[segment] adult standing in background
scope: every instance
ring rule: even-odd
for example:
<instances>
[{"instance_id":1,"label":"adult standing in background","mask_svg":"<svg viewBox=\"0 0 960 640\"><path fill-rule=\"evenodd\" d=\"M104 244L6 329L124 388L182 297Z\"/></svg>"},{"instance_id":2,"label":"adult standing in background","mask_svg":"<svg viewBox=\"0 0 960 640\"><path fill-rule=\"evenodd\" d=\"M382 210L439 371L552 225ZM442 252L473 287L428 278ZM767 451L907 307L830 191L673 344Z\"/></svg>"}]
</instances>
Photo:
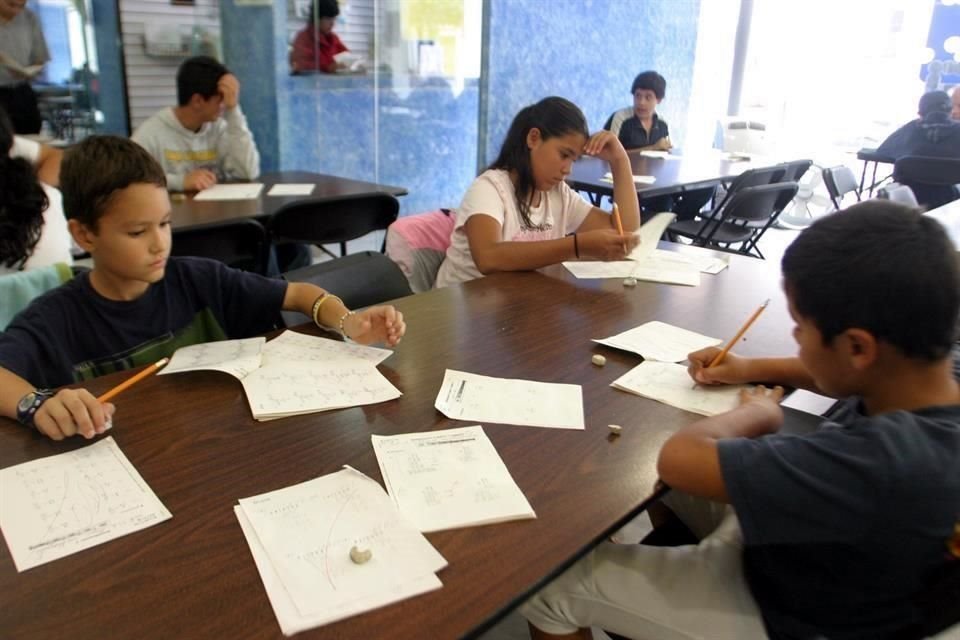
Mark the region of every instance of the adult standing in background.
<instances>
[{"instance_id":1,"label":"adult standing in background","mask_svg":"<svg viewBox=\"0 0 960 640\"><path fill-rule=\"evenodd\" d=\"M960 85L958 85L953 88L952 95L952 104L951 119L960 121Z\"/></svg>"},{"instance_id":2,"label":"adult standing in background","mask_svg":"<svg viewBox=\"0 0 960 640\"><path fill-rule=\"evenodd\" d=\"M17 134L39 134L42 122L35 94L29 83L42 72L44 64L49 61L50 57L38 18L33 12L25 8L26 0L0 0L0 105L7 110Z\"/></svg>"},{"instance_id":3,"label":"adult standing in background","mask_svg":"<svg viewBox=\"0 0 960 640\"><path fill-rule=\"evenodd\" d=\"M338 0L313 0L305 28L295 36L290 54L291 73L307 71L320 71L333 74L339 66L335 59L336 54L349 51L333 30L336 18L340 14Z\"/></svg>"}]
</instances>

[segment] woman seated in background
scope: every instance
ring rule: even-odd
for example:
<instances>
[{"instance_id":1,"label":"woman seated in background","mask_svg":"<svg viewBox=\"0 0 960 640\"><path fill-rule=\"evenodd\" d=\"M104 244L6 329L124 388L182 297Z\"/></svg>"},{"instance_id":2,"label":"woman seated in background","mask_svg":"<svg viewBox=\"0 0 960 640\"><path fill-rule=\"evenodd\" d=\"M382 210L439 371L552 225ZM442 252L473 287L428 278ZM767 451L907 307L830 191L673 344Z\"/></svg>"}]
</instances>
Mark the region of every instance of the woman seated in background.
<instances>
[{"instance_id":1,"label":"woman seated in background","mask_svg":"<svg viewBox=\"0 0 960 640\"><path fill-rule=\"evenodd\" d=\"M349 50L332 30L339 12L338 0L313 0L310 13L307 19L307 26L295 35L290 56L291 73L297 73L307 71L320 71L333 74L340 66L333 58L338 54Z\"/></svg>"},{"instance_id":2,"label":"woman seated in background","mask_svg":"<svg viewBox=\"0 0 960 640\"><path fill-rule=\"evenodd\" d=\"M50 265L59 262L72 264L71 247L72 243L62 206L61 194L58 190L39 181L35 165L40 165L43 159L43 146L26 139L15 136L10 118L4 110L0 108L0 274Z\"/></svg>"}]
</instances>

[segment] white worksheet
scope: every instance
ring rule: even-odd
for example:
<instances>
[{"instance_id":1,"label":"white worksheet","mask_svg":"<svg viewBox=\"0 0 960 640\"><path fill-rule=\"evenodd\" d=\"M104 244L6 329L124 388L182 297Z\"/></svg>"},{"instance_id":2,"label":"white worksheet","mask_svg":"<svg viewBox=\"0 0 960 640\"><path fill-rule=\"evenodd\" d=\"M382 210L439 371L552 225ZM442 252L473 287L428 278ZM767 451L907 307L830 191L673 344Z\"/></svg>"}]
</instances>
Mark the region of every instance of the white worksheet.
<instances>
[{"instance_id":1,"label":"white worksheet","mask_svg":"<svg viewBox=\"0 0 960 640\"><path fill-rule=\"evenodd\" d=\"M373 404L397 398L403 395L371 363L355 360L335 360L337 361L311 363L293 362L264 365L241 380L253 417L258 420L263 420L341 408Z\"/></svg>"},{"instance_id":2,"label":"white worksheet","mask_svg":"<svg viewBox=\"0 0 960 640\"><path fill-rule=\"evenodd\" d=\"M227 373L239 379L243 378L261 365L262 353L266 338L258 337L248 339L226 340L197 344L178 348L167 365L158 375L165 375L187 371L206 370L215 370Z\"/></svg>"},{"instance_id":3,"label":"white worksheet","mask_svg":"<svg viewBox=\"0 0 960 640\"><path fill-rule=\"evenodd\" d=\"M672 156L669 151L661 150L643 150L639 152L641 156L653 158L668 159L680 159L680 156Z\"/></svg>"},{"instance_id":4,"label":"white worksheet","mask_svg":"<svg viewBox=\"0 0 960 640\"><path fill-rule=\"evenodd\" d=\"M741 389L750 388L749 385L695 385L684 366L672 363L645 361L610 384L615 388L658 401L690 412L708 416L716 415L736 408L739 404L739 393Z\"/></svg>"},{"instance_id":5,"label":"white worksheet","mask_svg":"<svg viewBox=\"0 0 960 640\"><path fill-rule=\"evenodd\" d=\"M641 355L646 360L653 360L663 362L680 362L686 360L688 354L703 348L720 344L721 340L657 321L652 321L608 338L592 340L595 342Z\"/></svg>"},{"instance_id":6,"label":"white worksheet","mask_svg":"<svg viewBox=\"0 0 960 640\"><path fill-rule=\"evenodd\" d=\"M698 268L701 272L713 275L719 273L728 267L730 263L730 255L716 256L713 252L707 249L691 247L687 246L682 254L678 253L674 255L681 255L692 264Z\"/></svg>"},{"instance_id":7,"label":"white worksheet","mask_svg":"<svg viewBox=\"0 0 960 640\"><path fill-rule=\"evenodd\" d=\"M351 601L327 607L320 612L308 615L302 615L288 593L241 507L235 505L234 510L246 539L269 600L283 634L288 636L382 607L418 595L441 588L442 584L435 574L429 574L373 596L359 597Z\"/></svg>"},{"instance_id":8,"label":"white worksheet","mask_svg":"<svg viewBox=\"0 0 960 640\"><path fill-rule=\"evenodd\" d=\"M653 184L656 180L655 176L645 175L633 175L633 181L637 184ZM601 179L601 181L612 183L615 181L611 172L607 172Z\"/></svg>"},{"instance_id":9,"label":"white worksheet","mask_svg":"<svg viewBox=\"0 0 960 640\"><path fill-rule=\"evenodd\" d=\"M802 389L796 389L780 402L782 406L787 407L810 414L815 415L823 416L838 402L836 398L833 398Z\"/></svg>"},{"instance_id":10,"label":"white worksheet","mask_svg":"<svg viewBox=\"0 0 960 640\"><path fill-rule=\"evenodd\" d=\"M111 436L77 450L24 463L0 470L0 527L18 571L23 571L156 524L170 518L170 514L124 455Z\"/></svg>"},{"instance_id":11,"label":"white worksheet","mask_svg":"<svg viewBox=\"0 0 960 640\"><path fill-rule=\"evenodd\" d=\"M630 260L604 262L596 261L575 261L562 263L564 267L579 279L616 278L620 279L633 278L637 280L697 287L700 283L700 271L682 256L674 252L655 250L644 261L638 262Z\"/></svg>"},{"instance_id":12,"label":"white worksheet","mask_svg":"<svg viewBox=\"0 0 960 640\"><path fill-rule=\"evenodd\" d=\"M340 471L289 487L240 500L239 504L267 558L300 616L320 616L343 617L343 610L361 599L383 597L432 576L448 564L426 538L399 514L395 505L380 485L356 470L346 467ZM372 552L371 560L357 565L350 559L350 549L355 545L364 547Z\"/></svg>"},{"instance_id":13,"label":"white worksheet","mask_svg":"<svg viewBox=\"0 0 960 640\"><path fill-rule=\"evenodd\" d=\"M332 360L355 359L376 365L384 361L393 353L391 350L310 335L288 330L268 342L263 349L263 365L287 361L310 362L328 362Z\"/></svg>"},{"instance_id":14,"label":"white worksheet","mask_svg":"<svg viewBox=\"0 0 960 640\"><path fill-rule=\"evenodd\" d=\"M513 479L498 453L480 425L439 431L387 436L372 435L373 446L388 492L402 515L421 531L428 532L521 519L535 518L536 514Z\"/></svg>"},{"instance_id":15,"label":"white worksheet","mask_svg":"<svg viewBox=\"0 0 960 640\"><path fill-rule=\"evenodd\" d=\"M274 184L268 192L267 196L306 196L311 195L316 185L310 183L300 184L286 183L288 184Z\"/></svg>"},{"instance_id":16,"label":"white worksheet","mask_svg":"<svg viewBox=\"0 0 960 640\"><path fill-rule=\"evenodd\" d=\"M570 429L584 429L582 390L579 385L547 383L515 379L496 378L447 369L434 406L447 417L458 420Z\"/></svg>"},{"instance_id":17,"label":"white worksheet","mask_svg":"<svg viewBox=\"0 0 960 640\"><path fill-rule=\"evenodd\" d=\"M223 201L256 199L260 194L263 187L263 183L240 183L236 184L219 184L201 191L194 196L194 201Z\"/></svg>"},{"instance_id":18,"label":"white worksheet","mask_svg":"<svg viewBox=\"0 0 960 640\"><path fill-rule=\"evenodd\" d=\"M658 214L641 226L637 233L640 238L640 242L631 252L626 259L642 263L654 253L660 240L669 224L673 222L676 217L675 213L665 213Z\"/></svg>"}]
</instances>

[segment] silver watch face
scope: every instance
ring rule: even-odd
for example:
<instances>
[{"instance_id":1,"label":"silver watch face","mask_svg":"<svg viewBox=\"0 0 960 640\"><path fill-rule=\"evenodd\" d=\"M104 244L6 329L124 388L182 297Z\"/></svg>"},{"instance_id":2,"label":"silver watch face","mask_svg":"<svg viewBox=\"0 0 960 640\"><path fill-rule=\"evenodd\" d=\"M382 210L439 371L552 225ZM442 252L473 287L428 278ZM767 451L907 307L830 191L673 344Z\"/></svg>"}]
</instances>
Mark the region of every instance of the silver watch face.
<instances>
[{"instance_id":1,"label":"silver watch face","mask_svg":"<svg viewBox=\"0 0 960 640\"><path fill-rule=\"evenodd\" d=\"M30 408L34 402L37 396L37 392L33 391L28 393L21 398L18 404L18 411L22 412L26 412Z\"/></svg>"}]
</instances>

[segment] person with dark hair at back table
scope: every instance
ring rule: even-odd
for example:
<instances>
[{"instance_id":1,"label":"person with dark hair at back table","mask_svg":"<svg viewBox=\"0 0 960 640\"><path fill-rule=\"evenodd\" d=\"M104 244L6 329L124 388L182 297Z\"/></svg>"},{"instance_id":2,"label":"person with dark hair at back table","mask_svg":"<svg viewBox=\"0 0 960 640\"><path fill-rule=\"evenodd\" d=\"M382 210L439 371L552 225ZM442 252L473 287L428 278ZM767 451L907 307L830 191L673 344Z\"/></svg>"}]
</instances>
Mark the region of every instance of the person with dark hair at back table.
<instances>
[{"instance_id":1,"label":"person with dark hair at back table","mask_svg":"<svg viewBox=\"0 0 960 640\"><path fill-rule=\"evenodd\" d=\"M253 180L260 174L260 157L253 137L239 103L240 83L227 67L209 56L199 56L184 60L177 73L178 106L164 109L141 124L131 138L146 149L163 168L170 191L199 191L225 180Z\"/></svg>"},{"instance_id":2,"label":"person with dark hair at back table","mask_svg":"<svg viewBox=\"0 0 960 640\"><path fill-rule=\"evenodd\" d=\"M290 56L291 72L318 71L334 73L340 65L334 60L337 54L348 51L348 49L333 31L336 19L340 12L337 0L313 0L305 28L298 32L294 39Z\"/></svg>"},{"instance_id":3,"label":"person with dark hair at back table","mask_svg":"<svg viewBox=\"0 0 960 640\"><path fill-rule=\"evenodd\" d=\"M956 121L960 121L960 85L958 85L953 88L952 93L952 101L951 118Z\"/></svg>"},{"instance_id":4,"label":"person with dark hair at back table","mask_svg":"<svg viewBox=\"0 0 960 640\"><path fill-rule=\"evenodd\" d=\"M40 132L42 121L37 102L37 98L29 82L42 72L44 64L49 61L50 57L38 18L33 12L25 8L26 0L0 0L0 105L6 109L12 121L15 132L19 134L35 134Z\"/></svg>"},{"instance_id":5,"label":"person with dark hair at back table","mask_svg":"<svg viewBox=\"0 0 960 640\"><path fill-rule=\"evenodd\" d=\"M919 118L909 122L892 133L877 149L877 153L897 160L906 156L919 156L939 158L960 159L960 121L951 120L952 105L950 96L944 91L931 91L921 97L918 107ZM957 198L957 187L932 185L909 184L919 203L934 206Z\"/></svg>"}]
</instances>

